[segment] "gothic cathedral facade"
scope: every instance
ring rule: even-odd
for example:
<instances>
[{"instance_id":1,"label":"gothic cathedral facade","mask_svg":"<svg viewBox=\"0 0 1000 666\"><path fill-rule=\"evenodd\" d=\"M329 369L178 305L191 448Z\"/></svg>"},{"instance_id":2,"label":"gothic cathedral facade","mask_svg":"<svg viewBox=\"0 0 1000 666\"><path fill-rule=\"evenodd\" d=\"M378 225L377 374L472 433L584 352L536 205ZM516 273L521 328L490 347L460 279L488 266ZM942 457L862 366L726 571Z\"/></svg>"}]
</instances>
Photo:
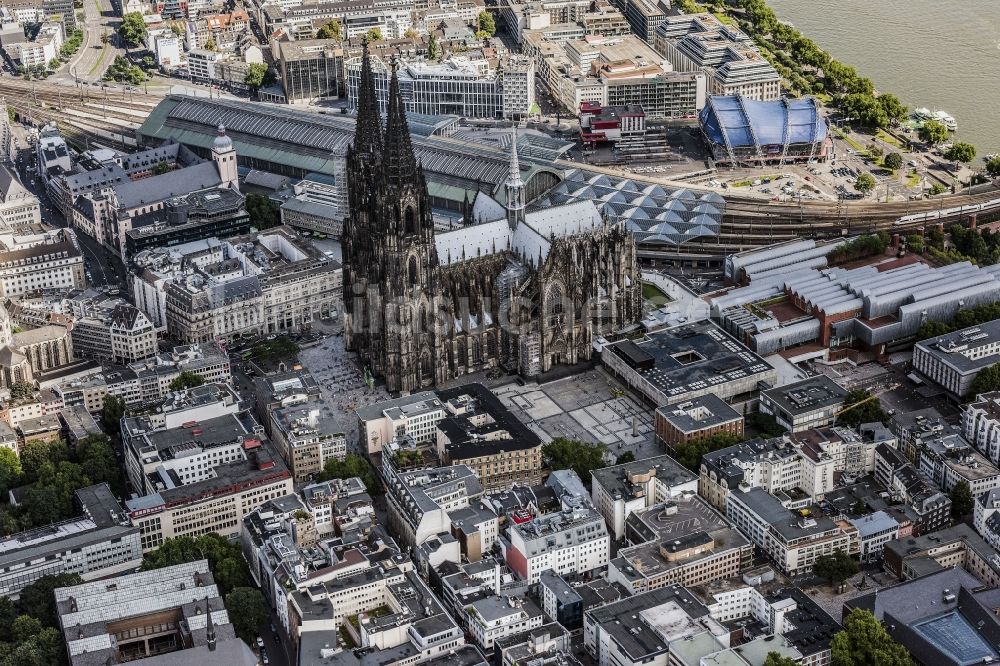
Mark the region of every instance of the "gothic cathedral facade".
<instances>
[{"instance_id":1,"label":"gothic cathedral facade","mask_svg":"<svg viewBox=\"0 0 1000 666\"><path fill-rule=\"evenodd\" d=\"M527 213L514 135L509 176L505 185L507 219L473 223L456 230L436 233L424 172L415 158L395 70L390 81L387 117L382 131L374 81L366 46L358 94L358 118L354 141L346 156L349 211L342 234L345 341L373 375L384 377L388 391L407 393L429 388L469 373L502 367L529 376L549 371L557 364L573 364L591 359L601 337L635 324L641 317L641 290L634 239L620 223L607 223L589 200Z\"/></svg>"}]
</instances>

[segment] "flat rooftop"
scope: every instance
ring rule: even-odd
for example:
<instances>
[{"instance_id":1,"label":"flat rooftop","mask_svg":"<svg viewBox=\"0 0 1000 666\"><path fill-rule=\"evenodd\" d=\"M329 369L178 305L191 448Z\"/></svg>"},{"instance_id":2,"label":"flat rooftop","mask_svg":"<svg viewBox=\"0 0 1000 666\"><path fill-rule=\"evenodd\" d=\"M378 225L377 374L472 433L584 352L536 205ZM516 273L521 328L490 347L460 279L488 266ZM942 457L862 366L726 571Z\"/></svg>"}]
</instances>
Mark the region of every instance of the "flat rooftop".
<instances>
[{"instance_id":1,"label":"flat rooftop","mask_svg":"<svg viewBox=\"0 0 1000 666\"><path fill-rule=\"evenodd\" d=\"M618 355L644 379L670 399L681 400L683 395L690 392L711 390L733 381L756 377L762 378L766 373L773 372L773 368L762 358L737 341L715 324L706 320L655 332L636 342L624 341L609 345L606 351Z\"/></svg>"},{"instance_id":2,"label":"flat rooftop","mask_svg":"<svg viewBox=\"0 0 1000 666\"><path fill-rule=\"evenodd\" d=\"M843 403L848 391L824 375L818 375L794 383L761 391L762 395L766 395L773 403L787 413L795 415L808 413Z\"/></svg>"}]
</instances>

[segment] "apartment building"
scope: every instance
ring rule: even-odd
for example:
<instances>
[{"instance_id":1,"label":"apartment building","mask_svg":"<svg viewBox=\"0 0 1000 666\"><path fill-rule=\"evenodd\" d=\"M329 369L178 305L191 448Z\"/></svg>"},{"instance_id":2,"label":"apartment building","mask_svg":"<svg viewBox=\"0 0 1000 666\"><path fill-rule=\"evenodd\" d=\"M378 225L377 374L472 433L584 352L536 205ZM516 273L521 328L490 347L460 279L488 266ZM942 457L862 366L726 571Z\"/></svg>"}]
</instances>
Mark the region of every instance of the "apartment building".
<instances>
[{"instance_id":1,"label":"apartment building","mask_svg":"<svg viewBox=\"0 0 1000 666\"><path fill-rule=\"evenodd\" d=\"M773 495L802 485L802 456L781 437L764 440L756 439L747 441L706 454L702 458L698 486L698 493L719 511L726 511L730 494L742 487L761 488ZM832 487L832 459L828 475Z\"/></svg>"},{"instance_id":2,"label":"apartment building","mask_svg":"<svg viewBox=\"0 0 1000 666\"><path fill-rule=\"evenodd\" d=\"M296 482L310 479L323 470L325 464L329 459L343 460L347 453L346 439L345 434L337 429L335 420L325 415L327 408L325 402L317 400L276 408L270 414L272 440L281 452Z\"/></svg>"},{"instance_id":3,"label":"apartment building","mask_svg":"<svg viewBox=\"0 0 1000 666\"><path fill-rule=\"evenodd\" d=\"M975 497L973 520L973 525L977 533L993 548L1000 546L1000 508L1000 489L993 489Z\"/></svg>"},{"instance_id":4,"label":"apartment building","mask_svg":"<svg viewBox=\"0 0 1000 666\"><path fill-rule=\"evenodd\" d=\"M505 560L512 571L530 584L538 583L542 572L550 569L564 576L582 576L607 565L610 557L610 539L604 519L591 505L587 497L564 497L565 510L556 513L536 517L531 521L509 526L508 541L502 541Z\"/></svg>"},{"instance_id":5,"label":"apartment building","mask_svg":"<svg viewBox=\"0 0 1000 666\"><path fill-rule=\"evenodd\" d=\"M0 296L9 298L39 293L48 290L68 291L74 289L81 289L86 287L83 255L73 230L68 229L55 229L39 233L25 234L0 233Z\"/></svg>"},{"instance_id":6,"label":"apartment building","mask_svg":"<svg viewBox=\"0 0 1000 666\"><path fill-rule=\"evenodd\" d=\"M0 592L5 596L16 599L22 590L45 575L78 574L86 581L113 576L135 568L141 564L143 552L140 543L139 530L130 524L126 512L112 494L106 483L78 489L73 496L81 515L45 527L11 535L0 541Z\"/></svg>"},{"instance_id":7,"label":"apartment building","mask_svg":"<svg viewBox=\"0 0 1000 666\"><path fill-rule=\"evenodd\" d=\"M899 537L899 522L885 511L876 511L863 517L848 520L858 532L859 546L859 559L863 562L873 562L881 559L885 544Z\"/></svg>"},{"instance_id":8,"label":"apartment building","mask_svg":"<svg viewBox=\"0 0 1000 666\"><path fill-rule=\"evenodd\" d=\"M855 555L859 549L857 530L849 524L835 522L817 510L807 509L793 511L785 507L777 498L760 488L753 488L747 491L737 490L731 493L727 505L727 516L738 529L767 554L773 563L783 572L792 576L810 571L817 558L840 550Z\"/></svg>"},{"instance_id":9,"label":"apartment building","mask_svg":"<svg viewBox=\"0 0 1000 666\"><path fill-rule=\"evenodd\" d=\"M418 546L428 539L440 533L449 533L451 528L450 511L467 507L476 502L483 494L483 486L472 470L464 465L452 466L399 472L385 479L389 524L393 532L404 546Z\"/></svg>"},{"instance_id":10,"label":"apartment building","mask_svg":"<svg viewBox=\"0 0 1000 666\"><path fill-rule=\"evenodd\" d=\"M974 497L1000 486L1000 470L958 434L951 434L925 440L918 459L918 470L945 492L950 493L956 484L962 481L967 483Z\"/></svg>"},{"instance_id":11,"label":"apartment building","mask_svg":"<svg viewBox=\"0 0 1000 666\"><path fill-rule=\"evenodd\" d=\"M964 438L969 442L991 462L995 465L1000 464L1000 392L989 392L978 396L975 400L966 405L961 418L961 432Z\"/></svg>"},{"instance_id":12,"label":"apartment building","mask_svg":"<svg viewBox=\"0 0 1000 666\"><path fill-rule=\"evenodd\" d=\"M544 614L534 603L525 598L492 596L474 601L464 609L468 617L465 620L472 636L478 645L485 651L490 651L498 639L519 634L539 627L543 624Z\"/></svg>"},{"instance_id":13,"label":"apartment building","mask_svg":"<svg viewBox=\"0 0 1000 666\"><path fill-rule=\"evenodd\" d=\"M712 14L702 13L666 17L651 35L650 42L658 52L668 58L677 71L703 71L707 76L710 95L740 95L744 98L756 100L775 100L781 97L780 76L771 64L761 54L751 38L735 26L724 24Z\"/></svg>"},{"instance_id":14,"label":"apartment building","mask_svg":"<svg viewBox=\"0 0 1000 666\"><path fill-rule=\"evenodd\" d=\"M664 455L600 469L592 471L591 497L593 504L605 519L613 539L617 541L625 535L625 521L631 513L643 510L685 494L695 494L697 490L697 478L671 457Z\"/></svg>"},{"instance_id":15,"label":"apartment building","mask_svg":"<svg viewBox=\"0 0 1000 666\"><path fill-rule=\"evenodd\" d=\"M913 464L909 463L901 452L888 445L881 445L876 448L875 478L889 490L890 494L902 500L913 513L914 519L914 531L918 534L935 531L949 524L951 519L951 501L948 495L942 492L921 475Z\"/></svg>"},{"instance_id":16,"label":"apartment building","mask_svg":"<svg viewBox=\"0 0 1000 666\"><path fill-rule=\"evenodd\" d=\"M346 479L334 479L305 486L301 491L302 499L313 519L317 533L321 537L331 534L342 535L349 530L360 526L366 521L376 522L372 501L363 482L357 476Z\"/></svg>"}]
</instances>

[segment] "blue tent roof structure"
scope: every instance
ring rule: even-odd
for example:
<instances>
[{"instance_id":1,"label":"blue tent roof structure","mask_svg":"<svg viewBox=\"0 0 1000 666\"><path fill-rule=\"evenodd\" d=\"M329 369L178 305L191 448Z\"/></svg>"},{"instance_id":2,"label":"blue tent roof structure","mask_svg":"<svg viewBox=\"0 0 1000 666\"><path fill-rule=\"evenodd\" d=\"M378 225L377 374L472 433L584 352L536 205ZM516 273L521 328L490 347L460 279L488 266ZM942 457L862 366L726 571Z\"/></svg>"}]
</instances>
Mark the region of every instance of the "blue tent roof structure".
<instances>
[{"instance_id":1,"label":"blue tent roof structure","mask_svg":"<svg viewBox=\"0 0 1000 666\"><path fill-rule=\"evenodd\" d=\"M738 95L727 96L712 96L699 115L703 131L712 143L739 148L758 148L762 146L815 143L825 140L828 131L827 124L820 113L820 105L814 97L762 101L748 99Z\"/></svg>"}]
</instances>

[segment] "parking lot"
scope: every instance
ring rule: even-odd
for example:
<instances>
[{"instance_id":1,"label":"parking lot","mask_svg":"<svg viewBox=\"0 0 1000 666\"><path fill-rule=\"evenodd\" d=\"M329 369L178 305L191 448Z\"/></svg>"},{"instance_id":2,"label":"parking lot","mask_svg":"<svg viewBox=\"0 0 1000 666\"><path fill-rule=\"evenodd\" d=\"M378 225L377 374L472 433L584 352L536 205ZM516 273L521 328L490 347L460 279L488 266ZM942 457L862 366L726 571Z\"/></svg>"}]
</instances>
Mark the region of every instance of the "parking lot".
<instances>
[{"instance_id":1,"label":"parking lot","mask_svg":"<svg viewBox=\"0 0 1000 666\"><path fill-rule=\"evenodd\" d=\"M578 375L542 385L531 384L521 385L515 383L493 389L503 404L546 441L559 437L606 444L612 459L629 450L639 459L663 453L654 441L653 411L634 397L622 386L601 369L597 368Z\"/></svg>"}]
</instances>

